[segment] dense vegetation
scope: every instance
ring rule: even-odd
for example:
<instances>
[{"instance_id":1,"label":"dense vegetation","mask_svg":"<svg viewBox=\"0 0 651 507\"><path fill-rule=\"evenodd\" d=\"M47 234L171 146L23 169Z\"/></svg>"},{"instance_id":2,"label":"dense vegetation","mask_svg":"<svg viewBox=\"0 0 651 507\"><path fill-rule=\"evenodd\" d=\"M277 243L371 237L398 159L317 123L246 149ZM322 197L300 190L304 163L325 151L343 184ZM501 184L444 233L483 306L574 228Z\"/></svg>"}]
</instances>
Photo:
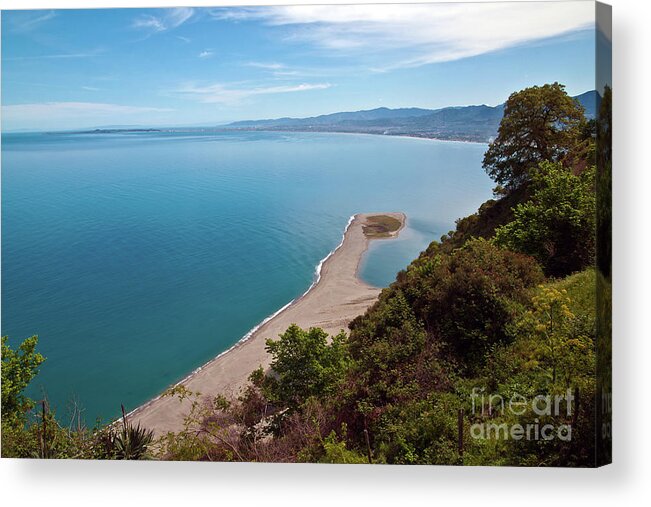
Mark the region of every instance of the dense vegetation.
<instances>
[{"instance_id":1,"label":"dense vegetation","mask_svg":"<svg viewBox=\"0 0 651 507\"><path fill-rule=\"evenodd\" d=\"M485 153L483 164L489 175L499 184L512 189L521 185L530 179L531 175L530 171L542 162L558 162L564 159L577 143L579 130L585 121L582 107L565 93L563 84L553 83L539 87L535 86L512 94L507 101L496 139Z\"/></svg>"},{"instance_id":2,"label":"dense vegetation","mask_svg":"<svg viewBox=\"0 0 651 507\"><path fill-rule=\"evenodd\" d=\"M271 369L253 371L248 386L235 401L219 397L207 400L178 386L170 394L194 400L183 431L166 435L152 446L151 435L122 419L122 429L63 429L42 409L41 420L27 420L31 404L20 394L42 360L35 352L33 340L25 343L21 356L3 348L3 455L28 456L41 449L47 430L64 436L47 436L47 442L65 442L54 456L146 458L154 452L161 459L367 463L565 466L591 466L595 461L596 363L596 279L608 290L610 277L595 271L595 217L600 206L595 201L595 185L605 185L607 177L595 182L594 125L583 119L581 106L567 96L561 84L525 89L509 97L499 135L490 146L483 163L498 184L496 198L482 205L477 213L458 221L456 230L431 243L381 294L376 304L350 324L350 333L329 337L320 328L305 330L293 325L276 340L268 339L266 348L272 357Z\"/></svg>"}]
</instances>

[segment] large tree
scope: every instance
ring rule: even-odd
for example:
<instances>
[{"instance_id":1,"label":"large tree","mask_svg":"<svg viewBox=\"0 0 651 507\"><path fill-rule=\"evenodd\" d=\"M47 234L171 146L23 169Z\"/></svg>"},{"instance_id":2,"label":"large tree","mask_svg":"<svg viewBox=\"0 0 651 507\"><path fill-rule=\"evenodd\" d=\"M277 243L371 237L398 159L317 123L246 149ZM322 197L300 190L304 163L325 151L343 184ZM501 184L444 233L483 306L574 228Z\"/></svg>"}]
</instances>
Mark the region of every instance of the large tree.
<instances>
[{"instance_id":1,"label":"large tree","mask_svg":"<svg viewBox=\"0 0 651 507\"><path fill-rule=\"evenodd\" d=\"M506 102L497 137L490 145L484 157L483 166L489 175L499 184L511 189L517 188L523 183L529 180L529 171L543 161L559 162L576 141L581 125L585 121L582 106L565 92L564 84L554 83L541 86L535 86L513 93Z\"/></svg>"}]
</instances>

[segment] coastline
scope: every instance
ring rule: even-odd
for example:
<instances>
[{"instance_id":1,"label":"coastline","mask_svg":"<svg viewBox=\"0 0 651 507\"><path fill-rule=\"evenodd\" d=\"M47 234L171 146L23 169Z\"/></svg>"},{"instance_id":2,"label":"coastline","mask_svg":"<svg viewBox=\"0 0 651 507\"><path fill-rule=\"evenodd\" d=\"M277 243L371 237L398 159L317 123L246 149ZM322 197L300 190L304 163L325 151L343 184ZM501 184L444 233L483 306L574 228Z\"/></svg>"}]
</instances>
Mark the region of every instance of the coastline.
<instances>
[{"instance_id":1,"label":"coastline","mask_svg":"<svg viewBox=\"0 0 651 507\"><path fill-rule=\"evenodd\" d=\"M361 314L376 301L382 289L365 284L358 276L362 258L371 241L394 239L406 225L406 216L402 213L366 213L353 215L345 227L341 243L316 265L314 281L305 293L291 301L256 325L235 344L170 387L182 385L190 391L206 396L224 395L228 397L237 395L240 389L246 385L250 373L260 366L268 367L270 360L265 349L265 339L275 338L294 322L303 328L320 327L332 335L347 329L348 323L355 317ZM190 410L191 401L160 395L129 412L128 416L136 423L153 430L158 435L182 429L184 415ZM401 220L400 228L385 238L367 238L363 231L367 217L379 214L388 215Z\"/></svg>"},{"instance_id":2,"label":"coastline","mask_svg":"<svg viewBox=\"0 0 651 507\"><path fill-rule=\"evenodd\" d=\"M472 140L460 138L448 138L428 137L405 133L406 134L386 134L379 132L368 132L316 130L309 129L299 130L293 130L253 128L222 128L221 132L265 132L288 133L328 134L358 135L391 138L399 138L418 139L426 141L432 141L471 144L479 144L486 145L490 144L490 140Z\"/></svg>"},{"instance_id":3,"label":"coastline","mask_svg":"<svg viewBox=\"0 0 651 507\"><path fill-rule=\"evenodd\" d=\"M114 134L127 133L186 133L188 134L198 132L202 133L219 132L261 132L319 134L335 134L369 136L391 138L399 138L418 139L426 141L434 141L456 143L489 145L490 140L473 140L461 138L450 138L430 137L411 134L406 133L402 134L385 134L381 132L363 132L328 130L314 130L310 129L296 130L289 130L266 128L228 128L223 127L193 127L189 128L177 127L159 127L147 129L121 129L102 131L41 131L19 132L7 132L2 135L27 134L68 135L100 135L108 133Z\"/></svg>"}]
</instances>

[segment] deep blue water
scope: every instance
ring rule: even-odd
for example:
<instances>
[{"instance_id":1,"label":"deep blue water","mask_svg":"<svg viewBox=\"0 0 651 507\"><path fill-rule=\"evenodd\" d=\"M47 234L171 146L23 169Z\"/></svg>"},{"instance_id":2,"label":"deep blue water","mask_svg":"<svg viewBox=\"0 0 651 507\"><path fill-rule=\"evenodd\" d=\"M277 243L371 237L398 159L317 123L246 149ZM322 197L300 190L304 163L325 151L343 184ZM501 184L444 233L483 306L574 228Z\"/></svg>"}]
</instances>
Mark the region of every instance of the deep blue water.
<instances>
[{"instance_id":1,"label":"deep blue water","mask_svg":"<svg viewBox=\"0 0 651 507\"><path fill-rule=\"evenodd\" d=\"M362 135L240 132L220 134L154 133L85 135L9 134L2 137L2 331L14 346L28 335L39 334L39 349L47 358L29 393L39 399L44 391L62 418L71 399L82 403L87 422L117 416L122 402L129 411L238 341L249 329L310 287L316 264L338 244L349 217L356 212L405 211L409 225L398 240L374 242L364 261L362 277L371 284L384 287L431 241L451 229L455 219L473 212L490 194L491 182L480 167L485 145Z\"/></svg>"}]
</instances>

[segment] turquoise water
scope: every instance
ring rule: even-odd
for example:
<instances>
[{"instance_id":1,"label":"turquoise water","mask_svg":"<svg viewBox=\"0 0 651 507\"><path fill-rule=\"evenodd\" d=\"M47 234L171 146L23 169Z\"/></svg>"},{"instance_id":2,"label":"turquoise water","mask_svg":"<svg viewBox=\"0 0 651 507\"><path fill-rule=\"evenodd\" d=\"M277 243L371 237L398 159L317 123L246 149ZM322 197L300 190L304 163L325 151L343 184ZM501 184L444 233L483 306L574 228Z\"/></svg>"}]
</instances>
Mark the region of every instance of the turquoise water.
<instances>
[{"instance_id":1,"label":"turquoise water","mask_svg":"<svg viewBox=\"0 0 651 507\"><path fill-rule=\"evenodd\" d=\"M9 335L13 345L31 334L39 334L39 350L48 358L29 392L35 399L47 395L62 417L73 399L84 407L86 421L117 416L122 402L129 411L238 341L248 330L311 286L316 264L337 246L349 217L356 212L405 211L409 225L398 240L373 243L363 263L362 278L377 286L386 286L429 242L452 228L456 218L472 212L490 195L491 183L480 167L485 145L363 135L241 132L220 134L156 133L83 135L11 134L2 137L2 335Z\"/></svg>"}]
</instances>

